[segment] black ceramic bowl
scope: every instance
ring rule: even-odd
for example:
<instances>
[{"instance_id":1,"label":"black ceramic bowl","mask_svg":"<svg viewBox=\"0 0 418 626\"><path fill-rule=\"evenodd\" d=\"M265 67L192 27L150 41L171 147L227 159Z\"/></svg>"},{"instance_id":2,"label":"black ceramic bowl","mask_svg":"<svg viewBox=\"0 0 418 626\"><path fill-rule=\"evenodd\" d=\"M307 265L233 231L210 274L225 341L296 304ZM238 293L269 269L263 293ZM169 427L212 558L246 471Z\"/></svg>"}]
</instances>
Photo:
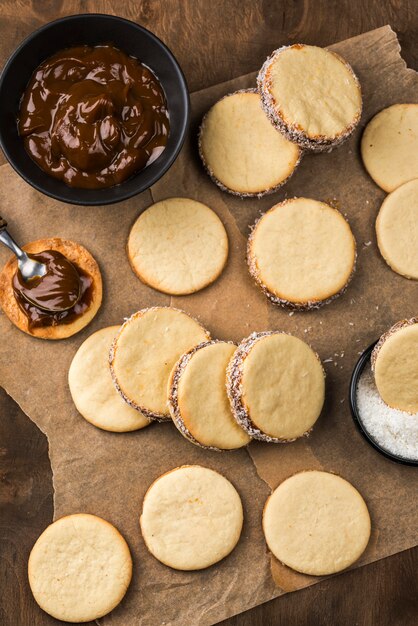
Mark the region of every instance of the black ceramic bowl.
<instances>
[{"instance_id":1,"label":"black ceramic bowl","mask_svg":"<svg viewBox=\"0 0 418 626\"><path fill-rule=\"evenodd\" d=\"M20 176L36 189L63 202L85 205L98 205L115 203L144 191L157 181L169 168L176 158L183 144L188 125L190 104L186 81L176 60L170 51L154 34L133 22L114 16L98 14L84 14L66 17L47 24L30 35L18 48L6 63L0 79L0 144L8 161ZM110 43L137 58L155 73L165 91L170 118L170 133L165 150L153 163L119 185L97 190L72 188L42 171L28 155L18 134L17 123L20 100L33 72L41 62L59 50L80 44L95 45Z\"/></svg>"},{"instance_id":2,"label":"black ceramic bowl","mask_svg":"<svg viewBox=\"0 0 418 626\"><path fill-rule=\"evenodd\" d=\"M418 461L407 459L396 455L382 448L371 436L363 426L357 403L357 387L358 381L364 369L370 360L371 354L377 342L377 340L367 348L361 355L357 362L352 374L350 382L349 398L351 411L354 422L360 432L370 445L381 454L392 461L405 465L414 466L418 466Z\"/></svg>"}]
</instances>

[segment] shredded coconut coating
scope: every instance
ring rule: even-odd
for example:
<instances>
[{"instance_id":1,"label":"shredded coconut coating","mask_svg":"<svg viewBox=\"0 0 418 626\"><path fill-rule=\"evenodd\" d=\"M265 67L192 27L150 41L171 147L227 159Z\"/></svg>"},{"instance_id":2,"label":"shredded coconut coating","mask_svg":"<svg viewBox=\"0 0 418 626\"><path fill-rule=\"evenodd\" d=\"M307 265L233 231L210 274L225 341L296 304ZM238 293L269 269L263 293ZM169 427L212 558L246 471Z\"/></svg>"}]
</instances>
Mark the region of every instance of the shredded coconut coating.
<instances>
[{"instance_id":1,"label":"shredded coconut coating","mask_svg":"<svg viewBox=\"0 0 418 626\"><path fill-rule=\"evenodd\" d=\"M330 303L341 295L345 293L354 275L356 269L357 255L357 249L356 247L353 266L352 270L345 284L339 291L328 298L323 300L314 300L303 302L293 302L280 297L270 291L261 279L259 269L256 260L252 254L252 245L257 225L268 211L258 217L252 228L247 243L247 262L250 274L266 296L274 305L295 311L308 311L318 309L325 305ZM283 205L297 197L293 197L276 204ZM349 224L348 220L341 214L345 221Z\"/></svg>"},{"instance_id":2,"label":"shredded coconut coating","mask_svg":"<svg viewBox=\"0 0 418 626\"><path fill-rule=\"evenodd\" d=\"M210 334L198 320L179 308L166 306L162 307L151 307L140 310L134 313L128 318L125 321L119 329L111 346L109 354L109 363L112 380L117 391L128 405L144 414L150 421L166 422L171 420L171 417L169 416L151 411L145 407L139 405L126 395L119 384L115 373L113 364L116 355L118 339L124 328L133 320L140 317L150 311L154 311L163 308L169 308L185 314L192 318L205 332L210 340Z\"/></svg>"},{"instance_id":3,"label":"shredded coconut coating","mask_svg":"<svg viewBox=\"0 0 418 626\"><path fill-rule=\"evenodd\" d=\"M363 428L375 442L384 450L405 460L418 461L418 413L412 415L390 407L385 404L378 392L370 366L368 363L360 376L357 384L356 397L359 419Z\"/></svg>"},{"instance_id":4,"label":"shredded coconut coating","mask_svg":"<svg viewBox=\"0 0 418 626\"><path fill-rule=\"evenodd\" d=\"M271 188L258 192L240 192L232 189L226 186L220 181L216 177L204 157L202 147L202 135L205 129L205 123L210 110L204 115L198 133L198 149L200 158L207 173L213 182L223 191L241 198L242 199L252 197L260 198L277 192L282 186L286 184L293 175L299 165L304 152L301 150L297 161L294 166L293 170L287 178L286 178L277 185ZM241 93L257 93L257 89L253 88L248 88L235 91L225 95L220 100L216 101L219 102L228 97L234 95Z\"/></svg>"},{"instance_id":5,"label":"shredded coconut coating","mask_svg":"<svg viewBox=\"0 0 418 626\"><path fill-rule=\"evenodd\" d=\"M371 355L371 369L374 374L376 360L379 352L386 340L398 331L408 326L418 323L418 317L412 317L414 318L406 319L402 320L396 323L387 331L381 336L374 348Z\"/></svg>"},{"instance_id":6,"label":"shredded coconut coating","mask_svg":"<svg viewBox=\"0 0 418 626\"><path fill-rule=\"evenodd\" d=\"M285 50L294 46L304 44L293 44L289 46L283 46L277 49L267 58L259 72L257 79L257 85L261 98L262 107L273 126L289 140L299 145L302 149L310 151L319 152L330 151L347 140L354 131L361 118L362 108L360 110L358 115L344 131L338 134L333 138L329 138L319 135L315 138L309 137L303 129L294 124L289 123L284 120L281 114L277 103L272 94L270 89L271 85L270 68L275 61L278 55ZM344 59L335 53L324 48L340 60L351 74L358 88L361 93L361 87L358 79L351 67Z\"/></svg>"},{"instance_id":7,"label":"shredded coconut coating","mask_svg":"<svg viewBox=\"0 0 418 626\"><path fill-rule=\"evenodd\" d=\"M242 384L243 366L246 358L256 343L264 337L276 334L292 334L281 331L264 331L262 332L254 332L241 342L229 362L226 373L226 380L227 392L233 415L237 422L247 433L251 437L257 440L269 443L289 443L294 441L298 438L287 439L283 439L270 436L263 432L252 422L251 417L244 404L243 399L243 388ZM321 366L325 379L325 372L318 354L313 351ZM308 437L313 427L301 435L301 437Z\"/></svg>"},{"instance_id":8,"label":"shredded coconut coating","mask_svg":"<svg viewBox=\"0 0 418 626\"><path fill-rule=\"evenodd\" d=\"M170 388L168 395L168 404L172 420L182 435L192 443L204 449L220 452L225 452L226 450L213 446L207 446L202 444L197 440L193 436L186 426L182 418L178 401L178 388L180 380L188 364L195 353L201 349L213 344L222 343L229 343L233 345L233 342L226 342L218 340L210 340L212 341L202 342L180 357L175 366L171 375Z\"/></svg>"}]
</instances>

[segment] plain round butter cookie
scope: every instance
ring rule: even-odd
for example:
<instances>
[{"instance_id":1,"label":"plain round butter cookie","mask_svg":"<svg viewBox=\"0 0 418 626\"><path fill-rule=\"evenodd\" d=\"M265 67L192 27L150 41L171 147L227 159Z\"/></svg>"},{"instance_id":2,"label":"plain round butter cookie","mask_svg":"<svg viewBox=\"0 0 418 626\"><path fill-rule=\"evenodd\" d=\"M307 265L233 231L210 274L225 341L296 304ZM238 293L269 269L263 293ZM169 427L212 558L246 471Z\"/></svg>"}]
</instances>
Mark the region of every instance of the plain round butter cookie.
<instances>
[{"instance_id":1,"label":"plain round butter cookie","mask_svg":"<svg viewBox=\"0 0 418 626\"><path fill-rule=\"evenodd\" d=\"M239 540L243 523L243 510L240 497L233 485L222 475L210 469L196 465L189 465L174 469L158 478L149 488L144 498L140 524L142 533L146 546L153 556L166 565L177 570L196 570L206 568L223 559L232 552Z\"/></svg>"},{"instance_id":2,"label":"plain round butter cookie","mask_svg":"<svg viewBox=\"0 0 418 626\"><path fill-rule=\"evenodd\" d=\"M391 192L407 182L418 177L418 104L395 104L381 111L373 117L366 127L362 137L361 146L361 154L365 168L377 185L387 192Z\"/></svg>"},{"instance_id":3,"label":"plain round butter cookie","mask_svg":"<svg viewBox=\"0 0 418 626\"><path fill-rule=\"evenodd\" d=\"M318 576L336 573L350 566L362 555L369 541L371 529L370 517L365 501L357 490L346 480L336 475L321 471L312 470L298 473L287 479L278 486L266 502L263 514L263 528L267 544L273 554L280 562L301 573Z\"/></svg>"},{"instance_id":4,"label":"plain round butter cookie","mask_svg":"<svg viewBox=\"0 0 418 626\"><path fill-rule=\"evenodd\" d=\"M388 195L382 204L376 222L376 233L379 250L386 262L395 272L408 278L418 280L418 178L402 185Z\"/></svg>"},{"instance_id":5,"label":"plain round butter cookie","mask_svg":"<svg viewBox=\"0 0 418 626\"><path fill-rule=\"evenodd\" d=\"M122 600L130 583L132 574L132 561L128 545L117 529L105 520L90 514L74 514L59 519L46 528L34 545L30 554L28 565L28 574L30 587L36 601L44 611L57 619L69 622L84 622L97 619L112 611Z\"/></svg>"},{"instance_id":6,"label":"plain round butter cookie","mask_svg":"<svg viewBox=\"0 0 418 626\"><path fill-rule=\"evenodd\" d=\"M173 295L187 295L200 290L214 282L222 272L228 257L228 239L224 226L215 212L204 204L188 198L170 198L156 203L144 211L136 221L131 230L128 241L127 250L130 263L136 275L145 283L159 291Z\"/></svg>"}]
</instances>

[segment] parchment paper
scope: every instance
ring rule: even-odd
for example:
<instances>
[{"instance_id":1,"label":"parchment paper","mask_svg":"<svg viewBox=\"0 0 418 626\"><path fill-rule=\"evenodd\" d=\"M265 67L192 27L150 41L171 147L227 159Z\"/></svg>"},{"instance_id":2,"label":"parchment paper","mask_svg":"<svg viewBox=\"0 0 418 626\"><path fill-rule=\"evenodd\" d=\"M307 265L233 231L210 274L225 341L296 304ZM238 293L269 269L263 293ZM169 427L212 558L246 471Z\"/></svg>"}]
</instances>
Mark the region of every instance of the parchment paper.
<instances>
[{"instance_id":1,"label":"parchment paper","mask_svg":"<svg viewBox=\"0 0 418 626\"><path fill-rule=\"evenodd\" d=\"M241 200L221 192L208 180L196 156L196 133L198 122L212 103L229 91L254 85L253 74L192 94L193 120L189 139L172 170L149 192L113 207L87 208L68 206L45 197L28 186L6 165L0 168L0 212L10 223L12 232L20 242L51 236L68 237L85 245L97 259L103 272L105 295L102 309L89 327L65 342L44 342L28 337L12 326L2 313L0 317L0 383L48 437L55 492L55 517L80 511L98 514L116 525L128 540L134 559L134 579L123 603L100 623L118 626L169 624L182 626L213 623L284 593L318 582L318 578L299 575L273 561L272 569L261 531L261 511L268 493L284 478L301 469L319 468L340 473L359 489L368 503L373 523L373 536L365 553L355 567L416 545L417 493L418 480L415 468L397 465L381 457L359 436L349 414L348 389L350 375L358 354L396 320L416 314L418 306L417 284L392 273L377 252L373 223L384 195L365 174L359 156L359 139L364 125L375 112L395 102L418 102L418 77L402 61L396 36L388 26L330 47L351 62L361 81L365 105L361 126L350 141L330 154L306 156L291 181L281 192L260 200ZM77 348L88 335L101 327L122 322L123 317L142 307L171 303L197 316L216 338L238 340L255 330L284 329L306 340L319 352L327 371L326 407L310 438L286 445L252 443L247 451L217 453L200 450L183 439L171 424L156 424L134 434L111 434L96 429L79 416L72 403L67 384L67 370ZM333 203L347 215L358 243L358 270L345 295L318 311L292 314L271 305L249 278L245 262L245 246L248 229L259 213L286 196L304 195ZM233 553L221 563L201 572L184 573L170 570L148 554L141 537L138 522L142 499L149 484L161 473L185 463L198 463L218 470L231 480L242 496L245 512L245 524L242 539ZM195 295L171 299L141 284L131 271L124 251L129 229L137 215L153 201L176 195L188 196L209 204L224 221L230 240L230 256L226 270L215 284ZM0 263L8 258L6 250L0 250Z\"/></svg>"}]
</instances>

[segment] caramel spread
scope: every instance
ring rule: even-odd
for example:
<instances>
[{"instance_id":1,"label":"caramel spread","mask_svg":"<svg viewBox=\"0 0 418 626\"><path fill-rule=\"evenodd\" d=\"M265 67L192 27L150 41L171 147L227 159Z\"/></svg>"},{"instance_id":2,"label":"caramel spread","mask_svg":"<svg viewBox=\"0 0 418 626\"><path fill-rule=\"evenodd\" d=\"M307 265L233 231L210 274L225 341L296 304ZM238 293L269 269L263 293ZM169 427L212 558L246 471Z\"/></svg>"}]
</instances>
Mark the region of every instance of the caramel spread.
<instances>
[{"instance_id":1,"label":"caramel spread","mask_svg":"<svg viewBox=\"0 0 418 626\"><path fill-rule=\"evenodd\" d=\"M162 88L154 74L137 60L111 45L83 46L66 49L54 55L42 63L34 73L22 98L18 126L20 135L24 138L25 148L34 161L48 174L63 181L73 187L94 189L113 186L120 183L155 160L165 148L169 132L169 120L165 96Z\"/></svg>"},{"instance_id":2,"label":"caramel spread","mask_svg":"<svg viewBox=\"0 0 418 626\"><path fill-rule=\"evenodd\" d=\"M42 327L72 322L76 318L82 315L88 308L91 302L92 278L77 266L69 262L59 251L48 250L43 252L29 255L30 257L46 265L47 273L42 277L37 277L28 281L24 280L18 269L14 275L12 282L14 295L19 306L28 319L29 328Z\"/></svg>"}]
</instances>

